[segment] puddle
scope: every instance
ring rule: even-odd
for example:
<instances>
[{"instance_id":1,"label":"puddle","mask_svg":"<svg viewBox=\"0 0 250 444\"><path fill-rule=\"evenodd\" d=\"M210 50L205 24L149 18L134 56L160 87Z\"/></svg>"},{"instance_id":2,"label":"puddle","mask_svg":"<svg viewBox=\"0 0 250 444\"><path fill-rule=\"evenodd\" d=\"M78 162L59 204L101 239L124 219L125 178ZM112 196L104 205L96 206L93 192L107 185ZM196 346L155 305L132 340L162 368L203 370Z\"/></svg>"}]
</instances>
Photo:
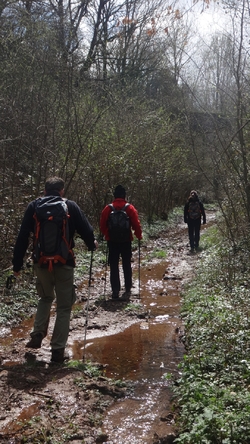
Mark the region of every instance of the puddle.
<instances>
[{"instance_id":1,"label":"puddle","mask_svg":"<svg viewBox=\"0 0 250 444\"><path fill-rule=\"evenodd\" d=\"M108 443L119 444L143 444L152 443L156 436L166 436L172 432L174 422L170 404L171 394L166 374L178 374L178 363L183 359L184 347L180 342L177 328L182 326L179 318L180 300L180 278L172 273L168 273L169 263L157 263L147 267L142 267L140 274L140 302L145 306L150 316L130 326L120 333L87 340L85 359L105 365L106 371L106 376L118 380L132 380L136 385L132 395L122 400L117 401L107 414L103 424L103 430L108 436ZM84 346L84 341L75 341L73 348L75 357L79 357ZM135 304L138 300L131 299Z\"/></svg>"},{"instance_id":2,"label":"puddle","mask_svg":"<svg viewBox=\"0 0 250 444\"><path fill-rule=\"evenodd\" d=\"M121 444L127 443L132 444L151 444L156 436L167 436L171 431L171 423L173 416L168 413L170 408L168 401L170 394L168 388L162 384L156 383L147 384L139 383L136 389L134 396L123 401L118 401L115 407L109 411L105 421L104 420L103 428L109 437L108 443ZM162 411L162 404L166 407L165 412Z\"/></svg>"},{"instance_id":3,"label":"puddle","mask_svg":"<svg viewBox=\"0 0 250 444\"><path fill-rule=\"evenodd\" d=\"M103 336L86 341L86 352L85 359L95 362L99 362L106 366L106 376L118 379L145 379L159 378L162 374L162 362L166 372L173 371L173 367L172 362L176 364L182 356L183 347L178 340L178 336L175 332L176 328L180 325L179 314L180 301L179 280L164 280L166 265L156 264L149 269L141 269L140 302L146 307L150 317L130 326L120 333L108 336ZM84 341L75 341L73 345L73 357L78 360L84 345ZM135 304L140 300L132 299Z\"/></svg>"},{"instance_id":4,"label":"puddle","mask_svg":"<svg viewBox=\"0 0 250 444\"><path fill-rule=\"evenodd\" d=\"M5 424L1 429L1 434L3 435L7 433L9 434L18 432L18 430L22 429L23 425L24 424L32 418L34 422L34 417L39 415L41 406L41 402L36 402L22 409L18 416L13 420L14 419L8 419Z\"/></svg>"},{"instance_id":5,"label":"puddle","mask_svg":"<svg viewBox=\"0 0 250 444\"><path fill-rule=\"evenodd\" d=\"M1 345L3 344L8 345L12 343L16 339L21 339L25 338L26 341L29 335L30 331L32 331L34 321L33 317L23 321L19 326L13 328L8 331L8 334L6 334L5 328L1 328L0 338L4 338L1 341Z\"/></svg>"},{"instance_id":6,"label":"puddle","mask_svg":"<svg viewBox=\"0 0 250 444\"><path fill-rule=\"evenodd\" d=\"M123 332L119 334L95 339L86 349L86 358L94 362L100 362L106 366L106 376L117 379L130 379L134 380L141 379L158 379L162 377L163 372L170 372L174 370L176 359L181 358L182 354L174 333L173 323L168 320L163 321L135 324L128 328Z\"/></svg>"}]
</instances>

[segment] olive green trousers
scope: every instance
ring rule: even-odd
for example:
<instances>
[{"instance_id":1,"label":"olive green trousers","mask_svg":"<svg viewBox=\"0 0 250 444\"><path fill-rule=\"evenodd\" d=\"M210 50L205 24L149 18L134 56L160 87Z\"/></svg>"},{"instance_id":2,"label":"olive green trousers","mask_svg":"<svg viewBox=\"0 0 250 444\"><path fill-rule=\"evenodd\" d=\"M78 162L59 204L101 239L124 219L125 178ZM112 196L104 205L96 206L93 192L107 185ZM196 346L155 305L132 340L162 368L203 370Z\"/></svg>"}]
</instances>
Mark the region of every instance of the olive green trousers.
<instances>
[{"instance_id":1,"label":"olive green trousers","mask_svg":"<svg viewBox=\"0 0 250 444\"><path fill-rule=\"evenodd\" d=\"M65 348L68 339L72 306L76 300L74 282L74 268L66 265L60 266L56 266L51 272L46 268L42 268L36 264L34 264L34 268L37 279L36 284L37 291L39 296L39 300L35 317L33 330L31 336L41 332L45 338L47 334L50 318L52 302L56 301L56 314L54 327L50 343L52 349L56 349Z\"/></svg>"}]
</instances>

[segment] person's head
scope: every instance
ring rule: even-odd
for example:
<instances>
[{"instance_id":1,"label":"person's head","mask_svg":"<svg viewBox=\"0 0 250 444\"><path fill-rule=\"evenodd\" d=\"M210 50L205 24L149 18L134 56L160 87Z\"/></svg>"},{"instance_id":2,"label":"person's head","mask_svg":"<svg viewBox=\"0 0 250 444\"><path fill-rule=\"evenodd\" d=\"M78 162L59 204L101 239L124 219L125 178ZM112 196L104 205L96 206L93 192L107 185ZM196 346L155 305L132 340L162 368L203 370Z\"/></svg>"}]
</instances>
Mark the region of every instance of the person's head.
<instances>
[{"instance_id":1,"label":"person's head","mask_svg":"<svg viewBox=\"0 0 250 444\"><path fill-rule=\"evenodd\" d=\"M126 194L126 190L125 189L122 185L118 185L118 187L117 185L114 191L114 197L117 198L121 198L125 199Z\"/></svg>"},{"instance_id":2,"label":"person's head","mask_svg":"<svg viewBox=\"0 0 250 444\"><path fill-rule=\"evenodd\" d=\"M49 196L50 192L57 192L61 194L59 195L62 195L64 191L64 180L58 177L54 176L47 179L45 185L45 194Z\"/></svg>"},{"instance_id":3,"label":"person's head","mask_svg":"<svg viewBox=\"0 0 250 444\"><path fill-rule=\"evenodd\" d=\"M190 192L190 194L189 198L194 199L192 200L197 200L198 199L198 195L197 191L193 190Z\"/></svg>"}]
</instances>

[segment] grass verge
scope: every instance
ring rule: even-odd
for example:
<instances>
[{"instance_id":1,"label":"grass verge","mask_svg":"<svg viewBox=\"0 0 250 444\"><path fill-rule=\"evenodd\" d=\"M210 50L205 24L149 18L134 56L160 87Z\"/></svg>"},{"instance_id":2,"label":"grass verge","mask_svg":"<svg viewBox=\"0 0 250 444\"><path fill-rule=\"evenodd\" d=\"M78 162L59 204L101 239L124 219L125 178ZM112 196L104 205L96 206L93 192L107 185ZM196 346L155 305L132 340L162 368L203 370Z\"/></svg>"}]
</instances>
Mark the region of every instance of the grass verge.
<instances>
[{"instance_id":1,"label":"grass verge","mask_svg":"<svg viewBox=\"0 0 250 444\"><path fill-rule=\"evenodd\" d=\"M233 444L250 444L250 327L249 304L249 290L250 286L249 271L249 252L245 246L237 249L227 246L219 240L219 235L214 227L203 237L206 247L195 280L190 283L183 296L182 315L185 327L185 335L184 339L187 351L180 368L181 376L174 386L174 390L180 408L179 425L179 435L174 443L187 444Z\"/></svg>"}]
</instances>

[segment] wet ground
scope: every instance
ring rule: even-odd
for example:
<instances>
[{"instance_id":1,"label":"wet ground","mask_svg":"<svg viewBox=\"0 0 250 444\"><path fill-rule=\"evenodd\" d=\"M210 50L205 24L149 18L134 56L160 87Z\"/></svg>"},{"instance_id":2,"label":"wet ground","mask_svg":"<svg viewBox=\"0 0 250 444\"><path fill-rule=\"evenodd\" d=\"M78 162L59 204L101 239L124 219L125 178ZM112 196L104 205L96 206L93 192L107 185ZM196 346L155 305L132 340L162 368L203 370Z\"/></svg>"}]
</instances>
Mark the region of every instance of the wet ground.
<instances>
[{"instance_id":1,"label":"wet ground","mask_svg":"<svg viewBox=\"0 0 250 444\"><path fill-rule=\"evenodd\" d=\"M32 318L11 331L2 329L0 344L1 367L0 372L0 442L13 444L25 442L40 443L76 443L143 444L172 443L176 433L175 415L168 375L178 376L178 364L183 357L184 349L181 340L183 329L179 315L183 285L189 280L195 270L200 253L189 255L186 226L181 223L174 232L164 233L161 238L152 240L146 249L142 244L139 267L138 250L133 253L133 267L134 285L130 301L111 301L108 270L93 270L93 280L90 289L87 282L78 283L78 302L74 310L68 345L70 361L95 362L102 370L102 376L95 377L85 372L84 377L79 369L65 366L51 366L50 361L49 335L44 341L41 349L33 353L27 352L25 345L33 324ZM213 221L214 215L207 212L208 225L202 227L202 232ZM151 254L153 250L166 252L166 257ZM89 299L87 331L86 326L86 299ZM50 334L53 324L53 316L50 327ZM114 385L113 380L120 381Z\"/></svg>"}]
</instances>

